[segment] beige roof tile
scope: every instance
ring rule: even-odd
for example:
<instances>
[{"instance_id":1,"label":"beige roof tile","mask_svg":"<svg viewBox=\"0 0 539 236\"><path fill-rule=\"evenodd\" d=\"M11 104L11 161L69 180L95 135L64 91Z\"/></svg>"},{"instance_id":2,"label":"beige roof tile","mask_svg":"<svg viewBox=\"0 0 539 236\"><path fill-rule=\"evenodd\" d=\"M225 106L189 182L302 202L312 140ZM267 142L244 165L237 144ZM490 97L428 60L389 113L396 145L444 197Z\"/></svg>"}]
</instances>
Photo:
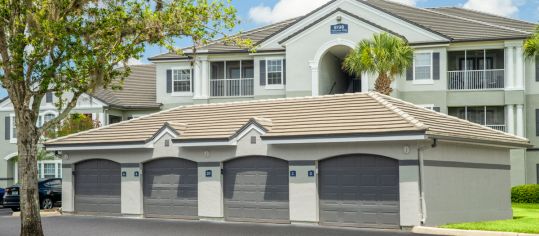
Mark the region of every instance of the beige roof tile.
<instances>
[{"instance_id":1,"label":"beige roof tile","mask_svg":"<svg viewBox=\"0 0 539 236\"><path fill-rule=\"evenodd\" d=\"M262 126L267 132L263 137L267 138L332 135L366 135L377 134L382 135L403 132L423 133L434 137L493 142L526 147L529 143L527 139L501 132L476 124L417 106L394 98L371 92L329 96L266 100L213 104L183 106L135 119L49 141L46 145L86 145L102 143L145 143L150 139L166 124L179 132L178 141L190 141L214 139L230 139L251 122Z\"/></svg>"}]
</instances>

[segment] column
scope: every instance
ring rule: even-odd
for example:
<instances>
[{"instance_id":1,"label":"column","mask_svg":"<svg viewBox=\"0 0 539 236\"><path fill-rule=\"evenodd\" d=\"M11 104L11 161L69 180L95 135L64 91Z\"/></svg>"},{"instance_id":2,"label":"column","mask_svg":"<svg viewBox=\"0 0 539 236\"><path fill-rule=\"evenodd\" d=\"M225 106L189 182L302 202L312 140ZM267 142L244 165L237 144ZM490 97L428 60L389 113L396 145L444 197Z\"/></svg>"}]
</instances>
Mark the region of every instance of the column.
<instances>
[{"instance_id":1,"label":"column","mask_svg":"<svg viewBox=\"0 0 539 236\"><path fill-rule=\"evenodd\" d=\"M505 62L507 71L506 72L506 89L512 89L514 86L514 61L514 54L513 49L515 49L511 46L507 47L506 46L507 57Z\"/></svg>"},{"instance_id":2,"label":"column","mask_svg":"<svg viewBox=\"0 0 539 236\"><path fill-rule=\"evenodd\" d=\"M311 60L310 65L311 70L312 86L312 96L318 96L319 94L319 78L318 63L316 62L312 62Z\"/></svg>"},{"instance_id":3,"label":"column","mask_svg":"<svg viewBox=\"0 0 539 236\"><path fill-rule=\"evenodd\" d=\"M289 164L289 193L290 201L289 205L290 209L290 219L292 223L315 223L319 221L318 216L318 202L317 179L317 167L315 161L290 161Z\"/></svg>"},{"instance_id":4,"label":"column","mask_svg":"<svg viewBox=\"0 0 539 236\"><path fill-rule=\"evenodd\" d=\"M507 114L507 132L513 134L515 134L515 128L514 123L515 125L514 114L514 105L510 104L508 105L507 106L507 110L506 108Z\"/></svg>"},{"instance_id":5,"label":"column","mask_svg":"<svg viewBox=\"0 0 539 236\"><path fill-rule=\"evenodd\" d=\"M98 120L101 126L103 126L107 125L105 118L105 114L104 113L100 113L98 114L99 116Z\"/></svg>"},{"instance_id":6,"label":"column","mask_svg":"<svg viewBox=\"0 0 539 236\"><path fill-rule=\"evenodd\" d=\"M63 163L62 166L62 177L63 175L62 182L62 211L64 212L71 213L75 211L74 206L74 180L73 176L74 166L73 164Z\"/></svg>"},{"instance_id":7,"label":"column","mask_svg":"<svg viewBox=\"0 0 539 236\"><path fill-rule=\"evenodd\" d=\"M222 166L220 162L200 162L198 165L198 214L201 220L224 220L222 177L221 170Z\"/></svg>"},{"instance_id":8,"label":"column","mask_svg":"<svg viewBox=\"0 0 539 236\"><path fill-rule=\"evenodd\" d=\"M201 87L202 78L201 63L200 59L197 58L194 62L193 66L194 72L194 78L192 78L192 82L194 87L193 94L193 98L196 99L200 99L201 95L202 88Z\"/></svg>"},{"instance_id":9,"label":"column","mask_svg":"<svg viewBox=\"0 0 539 236\"><path fill-rule=\"evenodd\" d=\"M516 135L523 137L525 136L524 125L524 106L521 104L520 104L516 106Z\"/></svg>"},{"instance_id":10,"label":"column","mask_svg":"<svg viewBox=\"0 0 539 236\"><path fill-rule=\"evenodd\" d=\"M525 89L524 88L524 67L523 54L523 50L522 46L517 46L516 49L515 58L516 56L515 65L515 88L521 90Z\"/></svg>"},{"instance_id":11,"label":"column","mask_svg":"<svg viewBox=\"0 0 539 236\"><path fill-rule=\"evenodd\" d=\"M420 189L419 162L416 158L411 160L400 160L399 169L399 176L400 184L399 182L400 196L400 222L402 226L413 226L420 225L421 223L422 214L421 209L422 205ZM417 155L417 151L415 154Z\"/></svg>"},{"instance_id":12,"label":"column","mask_svg":"<svg viewBox=\"0 0 539 236\"><path fill-rule=\"evenodd\" d=\"M121 163L121 213L124 215L134 215L141 216L143 213L143 209L142 176L141 177L142 171L140 163Z\"/></svg>"},{"instance_id":13,"label":"column","mask_svg":"<svg viewBox=\"0 0 539 236\"><path fill-rule=\"evenodd\" d=\"M209 84L210 76L209 69L209 63L207 57L203 57L205 58L201 58L201 87L201 99L208 99L209 97Z\"/></svg>"}]
</instances>

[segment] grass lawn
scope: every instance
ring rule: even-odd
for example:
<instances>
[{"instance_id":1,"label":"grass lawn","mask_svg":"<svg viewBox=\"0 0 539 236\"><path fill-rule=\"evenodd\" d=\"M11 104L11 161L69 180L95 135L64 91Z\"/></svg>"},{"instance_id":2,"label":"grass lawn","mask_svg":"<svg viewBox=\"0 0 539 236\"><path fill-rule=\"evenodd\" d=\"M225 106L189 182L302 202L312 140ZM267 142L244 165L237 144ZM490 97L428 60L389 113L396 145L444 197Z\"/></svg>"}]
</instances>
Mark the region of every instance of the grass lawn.
<instances>
[{"instance_id":1,"label":"grass lawn","mask_svg":"<svg viewBox=\"0 0 539 236\"><path fill-rule=\"evenodd\" d=\"M513 212L514 218L511 220L504 220L483 222L469 223L452 224L441 226L443 228L474 230L499 231L507 232L530 233L539 233L539 204L513 204Z\"/></svg>"}]
</instances>

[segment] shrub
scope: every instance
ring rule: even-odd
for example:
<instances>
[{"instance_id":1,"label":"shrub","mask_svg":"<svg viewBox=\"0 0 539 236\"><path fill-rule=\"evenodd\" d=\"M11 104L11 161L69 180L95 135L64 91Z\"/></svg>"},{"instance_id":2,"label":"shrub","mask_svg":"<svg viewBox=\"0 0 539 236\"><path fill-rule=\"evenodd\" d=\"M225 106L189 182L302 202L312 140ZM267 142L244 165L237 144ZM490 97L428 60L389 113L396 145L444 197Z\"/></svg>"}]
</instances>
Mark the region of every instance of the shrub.
<instances>
[{"instance_id":1,"label":"shrub","mask_svg":"<svg viewBox=\"0 0 539 236\"><path fill-rule=\"evenodd\" d=\"M527 185L522 185L513 187L511 191L511 199L513 203L539 203L539 184L531 184Z\"/></svg>"}]
</instances>

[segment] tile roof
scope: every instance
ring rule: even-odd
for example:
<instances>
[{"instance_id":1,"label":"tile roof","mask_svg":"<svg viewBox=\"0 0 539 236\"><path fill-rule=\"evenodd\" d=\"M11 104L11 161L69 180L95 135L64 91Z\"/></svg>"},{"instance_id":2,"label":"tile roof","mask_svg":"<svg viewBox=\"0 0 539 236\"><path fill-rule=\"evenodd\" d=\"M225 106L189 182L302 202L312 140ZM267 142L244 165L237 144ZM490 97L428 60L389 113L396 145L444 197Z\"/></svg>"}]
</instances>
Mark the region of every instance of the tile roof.
<instances>
[{"instance_id":1,"label":"tile roof","mask_svg":"<svg viewBox=\"0 0 539 236\"><path fill-rule=\"evenodd\" d=\"M125 80L121 90L98 89L92 96L96 97L106 103L110 106L125 109L156 109L160 108L161 104L156 103L156 72L155 65L151 64L145 65L136 65L130 66L131 70L131 74Z\"/></svg>"},{"instance_id":2,"label":"tile roof","mask_svg":"<svg viewBox=\"0 0 539 236\"><path fill-rule=\"evenodd\" d=\"M267 132L262 139L332 136L390 135L397 133L405 133L424 134L439 138L447 138L477 142L489 142L513 146L529 146L529 140L430 110L390 97L371 92L328 96L280 99L198 105L182 106L150 115L49 141L46 146L136 143L147 143L166 123L171 128L175 124L182 129L177 141L229 140L250 122L263 126Z\"/></svg>"},{"instance_id":3,"label":"tile roof","mask_svg":"<svg viewBox=\"0 0 539 236\"><path fill-rule=\"evenodd\" d=\"M430 8L419 8L401 4L395 2L384 0L357 0L372 7L446 38L451 41L466 41L527 38L535 29L536 24L466 9L454 7ZM265 41L290 26L328 5L332 4L336 0L333 0L318 8L312 12L302 17L295 18L258 28L239 34L239 36L250 39L257 45ZM246 50L234 45L224 43L222 40L216 40L211 43L198 49L200 52L205 50L209 53L238 52L245 52ZM183 55L178 55L174 53L165 53L150 58L152 61L186 59L190 57Z\"/></svg>"}]
</instances>

